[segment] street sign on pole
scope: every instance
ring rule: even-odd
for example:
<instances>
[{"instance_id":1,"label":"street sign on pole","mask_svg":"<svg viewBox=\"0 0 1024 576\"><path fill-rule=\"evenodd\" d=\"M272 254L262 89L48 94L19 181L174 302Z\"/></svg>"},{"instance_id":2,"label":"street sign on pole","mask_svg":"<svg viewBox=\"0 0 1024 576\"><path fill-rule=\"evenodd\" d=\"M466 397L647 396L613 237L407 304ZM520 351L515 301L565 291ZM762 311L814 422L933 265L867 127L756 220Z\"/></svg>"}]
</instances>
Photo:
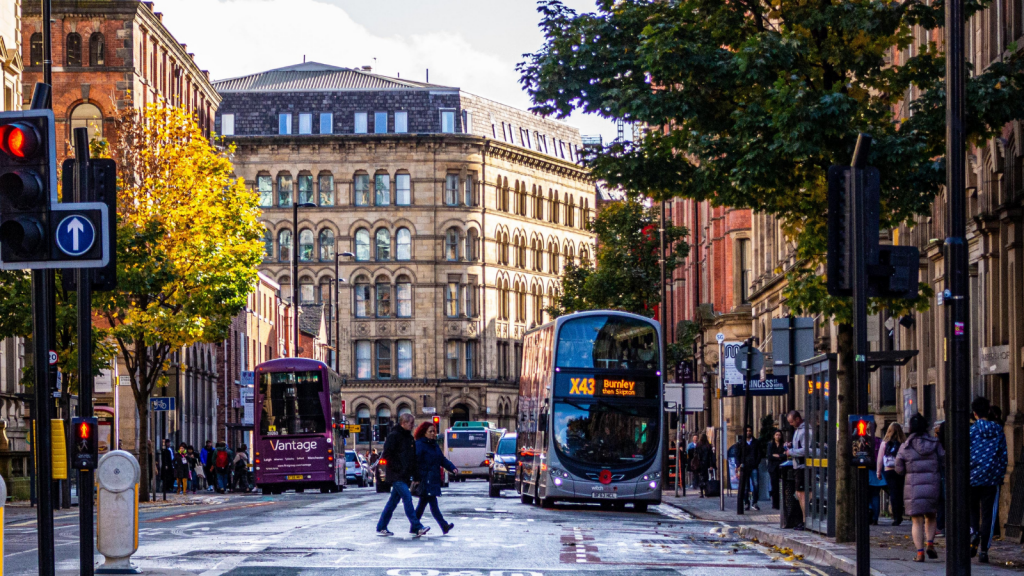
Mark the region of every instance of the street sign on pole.
<instances>
[{"instance_id":1,"label":"street sign on pole","mask_svg":"<svg viewBox=\"0 0 1024 576\"><path fill-rule=\"evenodd\" d=\"M809 317L774 318L771 325L772 338L773 373L777 375L789 375L791 365L797 374L804 374L804 367L799 363L814 357L814 319ZM795 357L790 358L791 342L795 352Z\"/></svg>"},{"instance_id":2,"label":"street sign on pole","mask_svg":"<svg viewBox=\"0 0 1024 576\"><path fill-rule=\"evenodd\" d=\"M150 405L151 411L157 412L162 411L171 411L175 410L175 397L154 397L150 399Z\"/></svg>"},{"instance_id":3,"label":"street sign on pole","mask_svg":"<svg viewBox=\"0 0 1024 576\"><path fill-rule=\"evenodd\" d=\"M741 386L744 381L743 374L736 366L735 360L744 343L736 341L732 341L726 342L724 341L720 343L722 358L719 364L721 370L723 374L723 389L733 386Z\"/></svg>"},{"instance_id":4,"label":"street sign on pole","mask_svg":"<svg viewBox=\"0 0 1024 576\"><path fill-rule=\"evenodd\" d=\"M759 372L763 368L764 360L763 352L751 346L742 346L735 359L735 366L738 371L744 372Z\"/></svg>"}]
</instances>

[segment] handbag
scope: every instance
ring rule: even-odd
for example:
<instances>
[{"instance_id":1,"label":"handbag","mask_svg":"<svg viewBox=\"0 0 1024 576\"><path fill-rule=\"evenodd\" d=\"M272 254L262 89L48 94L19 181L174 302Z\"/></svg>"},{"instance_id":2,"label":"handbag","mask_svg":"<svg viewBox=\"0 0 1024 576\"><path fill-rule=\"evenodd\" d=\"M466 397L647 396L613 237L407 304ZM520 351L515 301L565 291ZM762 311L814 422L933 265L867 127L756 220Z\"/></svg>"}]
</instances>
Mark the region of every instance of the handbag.
<instances>
[{"instance_id":1,"label":"handbag","mask_svg":"<svg viewBox=\"0 0 1024 576\"><path fill-rule=\"evenodd\" d=\"M417 481L413 481L410 487L410 492L412 495L421 496L422 486L421 482Z\"/></svg>"}]
</instances>

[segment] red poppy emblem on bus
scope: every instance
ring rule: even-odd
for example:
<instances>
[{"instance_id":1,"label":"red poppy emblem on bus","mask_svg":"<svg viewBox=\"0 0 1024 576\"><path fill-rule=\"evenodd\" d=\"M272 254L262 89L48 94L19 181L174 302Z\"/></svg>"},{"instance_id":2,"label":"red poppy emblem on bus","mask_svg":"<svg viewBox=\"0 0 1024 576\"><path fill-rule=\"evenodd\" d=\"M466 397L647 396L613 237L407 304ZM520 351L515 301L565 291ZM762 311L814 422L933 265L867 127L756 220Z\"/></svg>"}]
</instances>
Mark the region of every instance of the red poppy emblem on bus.
<instances>
[{"instance_id":1,"label":"red poppy emblem on bus","mask_svg":"<svg viewBox=\"0 0 1024 576\"><path fill-rule=\"evenodd\" d=\"M601 471L598 478L600 483L605 484L610 484L612 480L612 475L610 471L606 469Z\"/></svg>"}]
</instances>

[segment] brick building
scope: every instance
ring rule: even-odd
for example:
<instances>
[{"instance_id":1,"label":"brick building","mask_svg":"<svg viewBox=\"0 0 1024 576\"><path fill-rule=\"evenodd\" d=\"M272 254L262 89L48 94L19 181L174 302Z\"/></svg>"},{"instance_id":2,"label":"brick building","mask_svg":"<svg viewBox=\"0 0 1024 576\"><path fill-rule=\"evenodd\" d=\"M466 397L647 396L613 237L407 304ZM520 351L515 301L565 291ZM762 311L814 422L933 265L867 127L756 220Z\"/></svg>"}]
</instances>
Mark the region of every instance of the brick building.
<instances>
[{"instance_id":1,"label":"brick building","mask_svg":"<svg viewBox=\"0 0 1024 576\"><path fill-rule=\"evenodd\" d=\"M262 197L266 255L262 270L281 284L283 295L291 295L292 201L317 205L299 209L299 300L304 303L325 303L331 346L339 352L332 362L343 377L350 423L386 423L407 410L422 418L436 410L443 421L489 419L502 426L512 426L517 394L516 380L522 333L547 319L543 310L557 289L563 262L593 253L593 235L585 228L595 205L594 184L576 162L581 141L577 129L452 88L381 76L366 68L357 70L307 63L214 83L223 99L216 121L217 131L236 144L235 169ZM334 307L335 260L340 258L341 298Z\"/></svg>"}]
</instances>

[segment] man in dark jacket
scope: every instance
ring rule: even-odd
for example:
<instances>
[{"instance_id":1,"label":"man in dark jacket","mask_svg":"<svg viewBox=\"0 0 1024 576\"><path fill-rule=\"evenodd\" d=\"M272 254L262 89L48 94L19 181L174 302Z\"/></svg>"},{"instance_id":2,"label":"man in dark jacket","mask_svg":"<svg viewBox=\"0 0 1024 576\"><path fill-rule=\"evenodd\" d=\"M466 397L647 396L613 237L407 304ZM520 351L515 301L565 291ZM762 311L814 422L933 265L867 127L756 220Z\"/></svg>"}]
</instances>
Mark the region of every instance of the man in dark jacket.
<instances>
[{"instance_id":1,"label":"man in dark jacket","mask_svg":"<svg viewBox=\"0 0 1024 576\"><path fill-rule=\"evenodd\" d=\"M406 413L399 417L399 425L390 432L385 442L381 458L385 467L385 480L392 485L390 496L377 524L376 531L379 536L390 536L394 535L387 528L396 507L401 499L407 517L410 522L410 532L422 537L430 529L422 525L417 516L413 504L409 486L412 478L416 472L416 454L415 441L411 433L414 423L413 414Z\"/></svg>"},{"instance_id":2,"label":"man in dark jacket","mask_svg":"<svg viewBox=\"0 0 1024 576\"><path fill-rule=\"evenodd\" d=\"M170 440L166 438L162 440L162 445L160 453L160 472L162 483L162 491L165 493L169 491L173 492L174 480L174 454L170 444Z\"/></svg>"},{"instance_id":3,"label":"man in dark jacket","mask_svg":"<svg viewBox=\"0 0 1024 576\"><path fill-rule=\"evenodd\" d=\"M753 434L753 428L748 425L745 429L743 461L739 463L740 469L740 497L748 511L751 507L755 510L759 510L758 502L759 488L758 468L764 455L760 442Z\"/></svg>"},{"instance_id":4,"label":"man in dark jacket","mask_svg":"<svg viewBox=\"0 0 1024 576\"><path fill-rule=\"evenodd\" d=\"M1008 462L1007 445L1003 427L989 419L990 403L987 398L979 397L972 402L972 409L976 422L970 428L970 477L969 502L972 537L970 549L972 558L977 553L980 562L987 563L992 521L992 511L999 484L1003 482Z\"/></svg>"}]
</instances>

